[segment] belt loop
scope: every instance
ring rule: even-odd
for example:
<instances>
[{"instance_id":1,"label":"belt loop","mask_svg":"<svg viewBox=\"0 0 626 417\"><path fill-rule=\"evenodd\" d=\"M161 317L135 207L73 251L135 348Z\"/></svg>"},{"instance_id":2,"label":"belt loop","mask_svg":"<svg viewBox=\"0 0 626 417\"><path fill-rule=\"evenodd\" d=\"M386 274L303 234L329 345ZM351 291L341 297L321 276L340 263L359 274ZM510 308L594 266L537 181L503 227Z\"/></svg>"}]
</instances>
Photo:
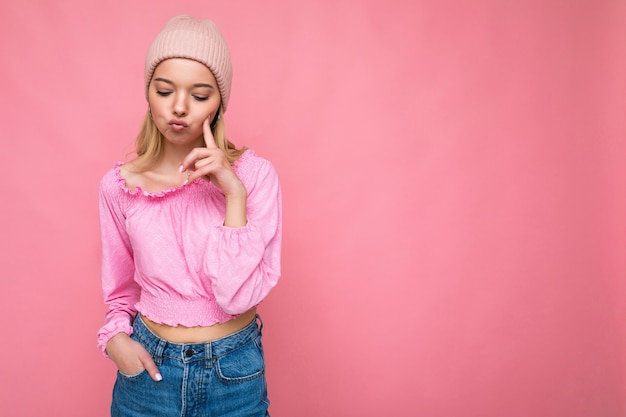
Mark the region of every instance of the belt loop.
<instances>
[{"instance_id":1,"label":"belt loop","mask_svg":"<svg viewBox=\"0 0 626 417\"><path fill-rule=\"evenodd\" d=\"M159 338L157 346L154 355L154 360L156 365L158 366L162 364L163 353L166 345L168 343L163 339Z\"/></svg>"},{"instance_id":2,"label":"belt loop","mask_svg":"<svg viewBox=\"0 0 626 417\"><path fill-rule=\"evenodd\" d=\"M212 344L213 343L209 342L205 344L205 368L211 368L212 366Z\"/></svg>"},{"instance_id":3,"label":"belt loop","mask_svg":"<svg viewBox=\"0 0 626 417\"><path fill-rule=\"evenodd\" d=\"M255 315L255 320L259 322L259 334L262 335L263 323L263 322L260 315L258 314Z\"/></svg>"}]
</instances>

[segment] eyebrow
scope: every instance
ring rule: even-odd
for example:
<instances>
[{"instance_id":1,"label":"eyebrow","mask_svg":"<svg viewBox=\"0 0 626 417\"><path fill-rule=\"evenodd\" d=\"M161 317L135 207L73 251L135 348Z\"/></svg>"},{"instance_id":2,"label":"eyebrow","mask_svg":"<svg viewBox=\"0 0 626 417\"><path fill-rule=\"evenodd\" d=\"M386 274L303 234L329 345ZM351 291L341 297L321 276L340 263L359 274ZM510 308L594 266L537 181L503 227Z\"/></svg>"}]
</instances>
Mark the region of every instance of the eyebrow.
<instances>
[{"instance_id":1,"label":"eyebrow","mask_svg":"<svg viewBox=\"0 0 626 417\"><path fill-rule=\"evenodd\" d=\"M213 89L216 88L212 85L207 83L196 83L192 85L195 88L205 87ZM175 85L173 82L165 78L159 77L157 78L155 78L154 81L158 81L166 83L171 85Z\"/></svg>"}]
</instances>

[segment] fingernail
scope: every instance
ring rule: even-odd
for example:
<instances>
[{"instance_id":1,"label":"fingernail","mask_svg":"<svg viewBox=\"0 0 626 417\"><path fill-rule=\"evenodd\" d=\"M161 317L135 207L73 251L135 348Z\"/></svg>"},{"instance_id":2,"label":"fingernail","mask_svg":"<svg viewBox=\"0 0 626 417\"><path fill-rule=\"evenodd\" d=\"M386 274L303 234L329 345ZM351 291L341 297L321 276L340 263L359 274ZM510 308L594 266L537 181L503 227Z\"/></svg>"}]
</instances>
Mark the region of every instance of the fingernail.
<instances>
[{"instance_id":1,"label":"fingernail","mask_svg":"<svg viewBox=\"0 0 626 417\"><path fill-rule=\"evenodd\" d=\"M160 373L157 373L155 376L155 377L157 381L161 381L162 379L162 377Z\"/></svg>"},{"instance_id":2,"label":"fingernail","mask_svg":"<svg viewBox=\"0 0 626 417\"><path fill-rule=\"evenodd\" d=\"M183 185L187 185L189 181L188 178L187 180L186 178L183 184Z\"/></svg>"},{"instance_id":3,"label":"fingernail","mask_svg":"<svg viewBox=\"0 0 626 417\"><path fill-rule=\"evenodd\" d=\"M182 163L179 167L179 173L182 173L183 171L183 167Z\"/></svg>"}]
</instances>

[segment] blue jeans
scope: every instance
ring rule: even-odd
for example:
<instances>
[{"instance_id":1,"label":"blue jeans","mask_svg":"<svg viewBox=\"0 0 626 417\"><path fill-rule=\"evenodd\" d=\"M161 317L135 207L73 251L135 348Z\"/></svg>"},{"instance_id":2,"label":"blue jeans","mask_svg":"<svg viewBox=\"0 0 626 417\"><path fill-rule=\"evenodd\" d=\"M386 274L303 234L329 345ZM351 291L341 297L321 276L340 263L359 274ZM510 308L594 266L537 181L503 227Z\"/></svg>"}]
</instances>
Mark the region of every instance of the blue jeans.
<instances>
[{"instance_id":1,"label":"blue jeans","mask_svg":"<svg viewBox=\"0 0 626 417\"><path fill-rule=\"evenodd\" d=\"M163 378L160 382L154 382L145 370L136 375L125 375L118 371L113 393L111 412L112 417L198 417L202 416L221 417L269 417L264 357L261 341L262 323L259 316L243 329L229 336L210 342L198 344L182 344L172 343L157 336L149 329L138 314L134 321L132 338L143 345L152 356Z\"/></svg>"}]
</instances>

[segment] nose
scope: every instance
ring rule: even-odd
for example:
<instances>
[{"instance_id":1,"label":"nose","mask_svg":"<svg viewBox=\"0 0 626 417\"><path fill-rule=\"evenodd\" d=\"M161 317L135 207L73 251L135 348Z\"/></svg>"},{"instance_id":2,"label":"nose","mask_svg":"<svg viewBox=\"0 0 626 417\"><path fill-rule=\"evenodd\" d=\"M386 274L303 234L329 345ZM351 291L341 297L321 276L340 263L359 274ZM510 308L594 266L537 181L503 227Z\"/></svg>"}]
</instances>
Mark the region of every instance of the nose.
<instances>
[{"instance_id":1,"label":"nose","mask_svg":"<svg viewBox=\"0 0 626 417\"><path fill-rule=\"evenodd\" d=\"M188 106L187 99L184 94L177 94L175 98L175 100L173 104L173 111L176 116L182 116L186 115L188 110Z\"/></svg>"}]
</instances>

